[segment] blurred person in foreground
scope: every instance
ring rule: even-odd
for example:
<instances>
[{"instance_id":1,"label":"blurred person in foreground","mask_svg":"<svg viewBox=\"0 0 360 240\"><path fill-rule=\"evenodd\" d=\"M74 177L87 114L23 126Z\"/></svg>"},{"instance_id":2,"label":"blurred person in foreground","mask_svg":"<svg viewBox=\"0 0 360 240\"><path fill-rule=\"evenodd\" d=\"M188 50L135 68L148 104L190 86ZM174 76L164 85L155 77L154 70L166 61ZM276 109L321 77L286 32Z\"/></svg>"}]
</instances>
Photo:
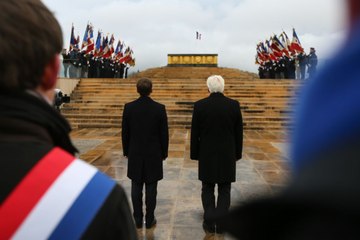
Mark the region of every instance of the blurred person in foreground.
<instances>
[{"instance_id":1,"label":"blurred person in foreground","mask_svg":"<svg viewBox=\"0 0 360 240\"><path fill-rule=\"evenodd\" d=\"M278 239L282 240L317 239L360 239L359 223L360 215L360 96L360 69L357 65L360 61L360 2L356 0L349 1L350 11L350 32L344 47L335 58L304 87L295 118L295 126L292 138L292 156L293 178L290 184L280 195L249 203L232 211L230 215L222 221L224 229L238 239Z\"/></svg>"},{"instance_id":2,"label":"blurred person in foreground","mask_svg":"<svg viewBox=\"0 0 360 240\"><path fill-rule=\"evenodd\" d=\"M224 96L223 92L225 83L223 78L217 74L207 79L207 87L211 95L196 102L195 101L192 119L190 155L191 159L199 161L198 176L202 183L201 198L204 211L203 224L203 229L207 232L212 233L216 232L222 234L221 226L214 220L214 216L226 214L230 206L231 200L231 183L236 181L236 161L242 158L243 130L243 125L239 102ZM215 201L215 188L216 184L218 189L217 201Z\"/></svg>"},{"instance_id":3,"label":"blurred person in foreground","mask_svg":"<svg viewBox=\"0 0 360 240\"><path fill-rule=\"evenodd\" d=\"M95 168L73 156L77 151L69 139L70 125L52 106L60 63L59 56L63 45L61 28L51 12L40 0L1 0L0 5L0 37L0 159L1 163L0 174L0 239L136 239L136 233L126 195L122 188Z\"/></svg>"}]
</instances>

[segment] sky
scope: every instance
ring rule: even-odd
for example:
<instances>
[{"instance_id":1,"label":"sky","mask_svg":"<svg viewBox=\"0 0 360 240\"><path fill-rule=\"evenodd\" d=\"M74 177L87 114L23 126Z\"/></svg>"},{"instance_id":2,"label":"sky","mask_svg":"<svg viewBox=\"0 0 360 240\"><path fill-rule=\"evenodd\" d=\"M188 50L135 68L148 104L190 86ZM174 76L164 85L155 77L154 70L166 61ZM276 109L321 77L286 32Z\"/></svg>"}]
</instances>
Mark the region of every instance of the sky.
<instances>
[{"instance_id":1,"label":"sky","mask_svg":"<svg viewBox=\"0 0 360 240\"><path fill-rule=\"evenodd\" d=\"M105 34L114 34L115 44L120 39L133 49L136 60L136 65L131 71L142 71L148 68L167 66L167 54L218 54L218 67L228 67L256 73L258 67L255 63L256 46L258 42L268 39L275 34L280 35L284 30L291 40L292 36L292 28L295 28L302 45L308 54L310 47L315 47L319 60L329 59L342 45L346 32L346 9L345 0L75 0L42 0L57 17L63 31L65 48L69 48L71 27L74 23L75 33L82 39L88 21L94 26L94 34L96 39L98 29ZM202 35L201 41L196 39L196 30Z\"/></svg>"}]
</instances>

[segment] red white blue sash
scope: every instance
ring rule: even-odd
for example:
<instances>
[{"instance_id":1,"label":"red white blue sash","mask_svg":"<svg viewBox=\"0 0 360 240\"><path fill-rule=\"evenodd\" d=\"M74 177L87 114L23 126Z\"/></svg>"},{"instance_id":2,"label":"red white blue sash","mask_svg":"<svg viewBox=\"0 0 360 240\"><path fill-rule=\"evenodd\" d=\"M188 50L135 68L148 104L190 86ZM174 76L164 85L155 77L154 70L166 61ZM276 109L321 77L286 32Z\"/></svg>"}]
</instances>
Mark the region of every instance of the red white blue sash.
<instances>
[{"instance_id":1,"label":"red white blue sash","mask_svg":"<svg viewBox=\"0 0 360 240\"><path fill-rule=\"evenodd\" d=\"M55 148L40 160L22 180L7 198L0 207L0 240L11 239L79 239L86 230L115 186L115 182L100 172L94 167L87 164L64 151L58 148Z\"/></svg>"}]
</instances>

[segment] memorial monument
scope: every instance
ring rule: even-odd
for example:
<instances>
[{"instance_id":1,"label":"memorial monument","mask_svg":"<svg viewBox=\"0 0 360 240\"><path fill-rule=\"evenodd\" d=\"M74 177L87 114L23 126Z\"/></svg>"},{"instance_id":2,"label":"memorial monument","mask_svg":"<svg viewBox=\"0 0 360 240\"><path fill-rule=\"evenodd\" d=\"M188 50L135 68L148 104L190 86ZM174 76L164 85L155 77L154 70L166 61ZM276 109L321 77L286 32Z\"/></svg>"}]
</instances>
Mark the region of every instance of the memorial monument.
<instances>
[{"instance_id":1,"label":"memorial monument","mask_svg":"<svg viewBox=\"0 0 360 240\"><path fill-rule=\"evenodd\" d=\"M217 67L218 65L218 54L168 54L168 67L182 67L186 66L193 67Z\"/></svg>"}]
</instances>

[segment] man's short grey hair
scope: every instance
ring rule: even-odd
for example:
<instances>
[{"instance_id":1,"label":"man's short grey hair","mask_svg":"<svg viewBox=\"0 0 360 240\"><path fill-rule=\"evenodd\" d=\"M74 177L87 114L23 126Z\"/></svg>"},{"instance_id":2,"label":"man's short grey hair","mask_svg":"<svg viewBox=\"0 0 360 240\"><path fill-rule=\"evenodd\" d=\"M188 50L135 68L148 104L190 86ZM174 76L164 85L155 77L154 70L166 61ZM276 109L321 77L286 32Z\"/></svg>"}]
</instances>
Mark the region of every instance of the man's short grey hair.
<instances>
[{"instance_id":1,"label":"man's short grey hair","mask_svg":"<svg viewBox=\"0 0 360 240\"><path fill-rule=\"evenodd\" d=\"M207 81L207 85L210 92L211 93L217 93L215 92L223 93L225 84L225 82L222 76L218 75L211 75L213 76L208 77Z\"/></svg>"}]
</instances>

